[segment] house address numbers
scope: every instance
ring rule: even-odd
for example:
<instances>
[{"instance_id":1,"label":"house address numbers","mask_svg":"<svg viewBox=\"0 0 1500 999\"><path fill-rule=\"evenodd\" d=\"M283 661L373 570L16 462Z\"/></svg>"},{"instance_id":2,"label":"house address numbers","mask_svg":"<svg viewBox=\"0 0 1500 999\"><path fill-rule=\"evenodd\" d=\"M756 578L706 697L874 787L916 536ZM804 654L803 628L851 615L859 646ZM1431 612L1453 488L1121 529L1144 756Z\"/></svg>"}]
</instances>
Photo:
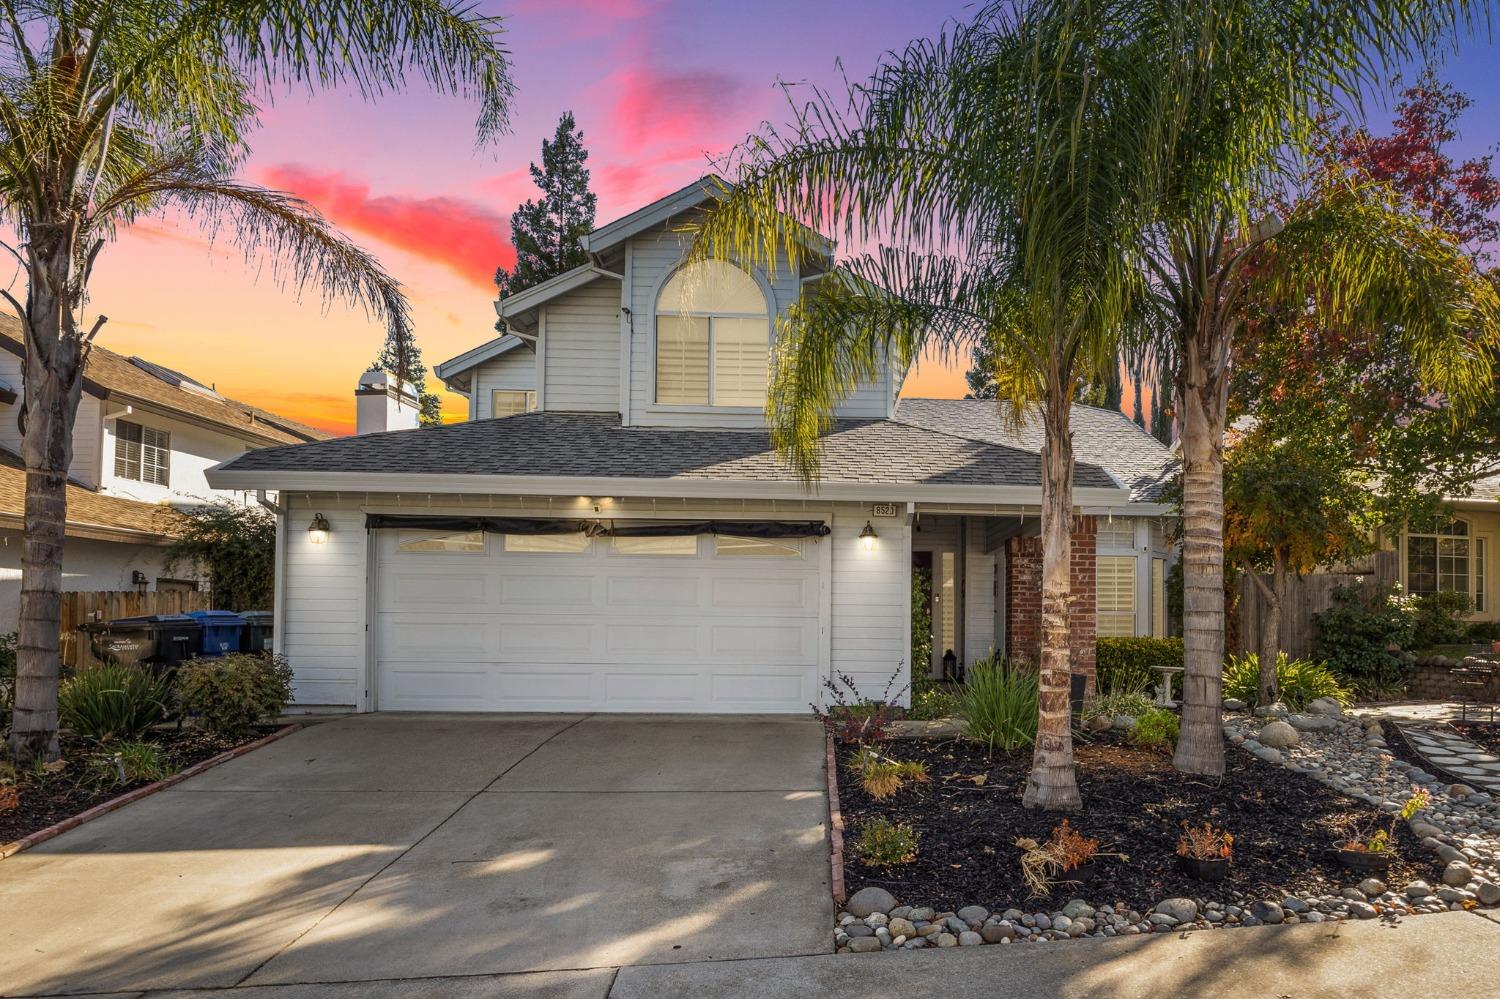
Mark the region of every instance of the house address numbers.
<instances>
[{"instance_id":1,"label":"house address numbers","mask_svg":"<svg viewBox=\"0 0 1500 999\"><path fill-rule=\"evenodd\" d=\"M895 517L899 515L899 508L897 504L891 503L877 503L872 505L872 515L876 517Z\"/></svg>"}]
</instances>

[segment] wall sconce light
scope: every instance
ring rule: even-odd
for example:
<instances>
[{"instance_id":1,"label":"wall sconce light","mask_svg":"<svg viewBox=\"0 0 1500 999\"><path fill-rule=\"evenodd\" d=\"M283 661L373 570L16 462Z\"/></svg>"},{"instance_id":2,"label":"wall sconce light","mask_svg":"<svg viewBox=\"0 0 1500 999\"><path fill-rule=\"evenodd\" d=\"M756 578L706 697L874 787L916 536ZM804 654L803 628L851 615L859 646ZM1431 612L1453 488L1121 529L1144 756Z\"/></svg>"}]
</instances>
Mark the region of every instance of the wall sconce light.
<instances>
[{"instance_id":1,"label":"wall sconce light","mask_svg":"<svg viewBox=\"0 0 1500 999\"><path fill-rule=\"evenodd\" d=\"M326 543L330 529L329 521L320 513L315 515L308 531L309 543L317 545L322 545Z\"/></svg>"},{"instance_id":2,"label":"wall sconce light","mask_svg":"<svg viewBox=\"0 0 1500 999\"><path fill-rule=\"evenodd\" d=\"M868 521L858 536L862 549L867 552L872 552L875 546L875 542L878 536L870 521Z\"/></svg>"}]
</instances>

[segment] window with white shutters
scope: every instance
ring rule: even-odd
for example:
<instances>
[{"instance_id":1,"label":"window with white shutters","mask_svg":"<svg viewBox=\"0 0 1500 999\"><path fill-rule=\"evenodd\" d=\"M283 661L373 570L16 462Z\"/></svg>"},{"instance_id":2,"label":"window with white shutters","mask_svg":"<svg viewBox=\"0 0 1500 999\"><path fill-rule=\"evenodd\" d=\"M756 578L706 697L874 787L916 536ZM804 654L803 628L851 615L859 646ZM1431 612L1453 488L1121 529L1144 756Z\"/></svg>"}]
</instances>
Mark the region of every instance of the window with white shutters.
<instances>
[{"instance_id":1,"label":"window with white shutters","mask_svg":"<svg viewBox=\"0 0 1500 999\"><path fill-rule=\"evenodd\" d=\"M1096 547L1101 548L1117 548L1134 549L1134 521L1130 519L1118 518L1111 520L1101 518L1097 524Z\"/></svg>"},{"instance_id":2,"label":"window with white shutters","mask_svg":"<svg viewBox=\"0 0 1500 999\"><path fill-rule=\"evenodd\" d=\"M491 416L497 418L523 414L534 411L536 407L536 392L527 390L491 390Z\"/></svg>"},{"instance_id":3,"label":"window with white shutters","mask_svg":"<svg viewBox=\"0 0 1500 999\"><path fill-rule=\"evenodd\" d=\"M723 261L707 261L680 269L664 285L657 301L656 338L656 402L665 405L701 405L764 408L769 360L770 324L764 296L755 281L743 271Z\"/></svg>"},{"instance_id":4,"label":"window with white shutters","mask_svg":"<svg viewBox=\"0 0 1500 999\"><path fill-rule=\"evenodd\" d=\"M1096 559L1096 633L1098 637L1129 637L1135 635L1136 559L1130 556L1101 556Z\"/></svg>"},{"instance_id":5,"label":"window with white shutters","mask_svg":"<svg viewBox=\"0 0 1500 999\"><path fill-rule=\"evenodd\" d=\"M117 421L115 439L115 475L120 478L168 486L170 474L170 432L121 420Z\"/></svg>"}]
</instances>

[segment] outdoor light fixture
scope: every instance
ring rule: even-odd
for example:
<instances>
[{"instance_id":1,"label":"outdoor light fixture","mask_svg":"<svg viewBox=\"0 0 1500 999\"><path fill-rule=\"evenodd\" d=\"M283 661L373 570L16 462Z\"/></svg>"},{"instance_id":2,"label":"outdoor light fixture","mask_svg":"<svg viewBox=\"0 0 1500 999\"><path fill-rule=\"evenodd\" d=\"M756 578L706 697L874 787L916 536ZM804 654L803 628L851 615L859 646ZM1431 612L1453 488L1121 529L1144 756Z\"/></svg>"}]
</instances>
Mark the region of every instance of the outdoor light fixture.
<instances>
[{"instance_id":1,"label":"outdoor light fixture","mask_svg":"<svg viewBox=\"0 0 1500 999\"><path fill-rule=\"evenodd\" d=\"M867 552L873 551L875 546L875 542L878 536L870 521L868 521L858 536L862 549Z\"/></svg>"},{"instance_id":2,"label":"outdoor light fixture","mask_svg":"<svg viewBox=\"0 0 1500 999\"><path fill-rule=\"evenodd\" d=\"M313 520L308 530L309 542L316 545L322 545L326 543L330 529L329 521L320 513L315 515Z\"/></svg>"}]
</instances>

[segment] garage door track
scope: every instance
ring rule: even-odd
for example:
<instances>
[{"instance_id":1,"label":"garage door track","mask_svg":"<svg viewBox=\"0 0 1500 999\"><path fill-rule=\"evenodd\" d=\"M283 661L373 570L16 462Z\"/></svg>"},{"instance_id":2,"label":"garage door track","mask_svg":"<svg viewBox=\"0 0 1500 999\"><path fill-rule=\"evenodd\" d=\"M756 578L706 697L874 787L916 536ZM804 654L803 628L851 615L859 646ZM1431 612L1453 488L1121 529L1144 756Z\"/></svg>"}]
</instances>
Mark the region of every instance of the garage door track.
<instances>
[{"instance_id":1,"label":"garage door track","mask_svg":"<svg viewBox=\"0 0 1500 999\"><path fill-rule=\"evenodd\" d=\"M319 724L0 864L0 995L426 978L819 953L828 950L831 920L821 731L808 720L771 717L370 715Z\"/></svg>"}]
</instances>

